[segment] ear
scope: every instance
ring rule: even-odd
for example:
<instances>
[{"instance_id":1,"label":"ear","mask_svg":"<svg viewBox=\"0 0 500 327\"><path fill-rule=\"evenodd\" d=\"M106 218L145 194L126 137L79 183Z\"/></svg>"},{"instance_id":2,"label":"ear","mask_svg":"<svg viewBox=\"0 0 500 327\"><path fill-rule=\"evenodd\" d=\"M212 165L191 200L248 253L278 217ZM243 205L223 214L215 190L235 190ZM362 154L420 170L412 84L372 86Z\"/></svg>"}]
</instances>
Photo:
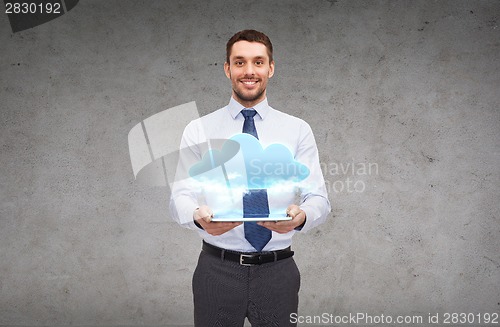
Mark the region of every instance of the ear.
<instances>
[{"instance_id":1,"label":"ear","mask_svg":"<svg viewBox=\"0 0 500 327\"><path fill-rule=\"evenodd\" d=\"M224 65L224 70L227 77L228 78L230 79L231 78L230 67L229 63L225 62Z\"/></svg>"},{"instance_id":2,"label":"ear","mask_svg":"<svg viewBox=\"0 0 500 327\"><path fill-rule=\"evenodd\" d=\"M269 71L268 78L271 78L274 74L274 70L275 66L274 61L271 61L270 63L270 67Z\"/></svg>"}]
</instances>

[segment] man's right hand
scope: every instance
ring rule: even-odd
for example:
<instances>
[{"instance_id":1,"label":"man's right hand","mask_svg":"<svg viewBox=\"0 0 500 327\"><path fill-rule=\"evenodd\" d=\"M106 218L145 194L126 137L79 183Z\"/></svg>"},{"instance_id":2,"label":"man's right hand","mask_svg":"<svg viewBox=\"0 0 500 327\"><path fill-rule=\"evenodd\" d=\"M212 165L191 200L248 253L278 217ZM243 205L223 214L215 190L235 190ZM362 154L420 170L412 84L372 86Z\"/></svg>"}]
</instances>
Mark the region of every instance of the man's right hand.
<instances>
[{"instance_id":1,"label":"man's right hand","mask_svg":"<svg viewBox=\"0 0 500 327\"><path fill-rule=\"evenodd\" d=\"M242 222L212 222L213 213L209 206L203 205L194 211L193 218L205 231L211 235L216 236L223 234L232 229L242 224Z\"/></svg>"}]
</instances>

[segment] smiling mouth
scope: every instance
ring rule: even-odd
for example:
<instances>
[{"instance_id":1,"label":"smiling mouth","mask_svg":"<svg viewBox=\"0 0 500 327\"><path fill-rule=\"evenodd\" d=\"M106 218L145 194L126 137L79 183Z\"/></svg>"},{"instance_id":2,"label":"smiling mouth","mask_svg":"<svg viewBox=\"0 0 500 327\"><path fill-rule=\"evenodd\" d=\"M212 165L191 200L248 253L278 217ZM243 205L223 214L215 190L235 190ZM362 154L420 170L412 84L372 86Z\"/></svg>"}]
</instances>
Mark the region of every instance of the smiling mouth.
<instances>
[{"instance_id":1,"label":"smiling mouth","mask_svg":"<svg viewBox=\"0 0 500 327\"><path fill-rule=\"evenodd\" d=\"M241 82L245 85L251 86L257 84L258 81L257 80L247 81L249 80L244 81L246 80L242 81Z\"/></svg>"}]
</instances>

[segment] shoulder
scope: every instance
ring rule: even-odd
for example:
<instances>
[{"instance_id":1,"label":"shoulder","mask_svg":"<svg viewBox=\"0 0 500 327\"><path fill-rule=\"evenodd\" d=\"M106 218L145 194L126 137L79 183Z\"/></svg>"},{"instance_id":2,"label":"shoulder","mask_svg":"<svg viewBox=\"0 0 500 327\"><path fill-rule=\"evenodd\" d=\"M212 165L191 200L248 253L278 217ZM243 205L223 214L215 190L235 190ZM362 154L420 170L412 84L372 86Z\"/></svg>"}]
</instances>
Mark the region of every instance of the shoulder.
<instances>
[{"instance_id":1,"label":"shoulder","mask_svg":"<svg viewBox=\"0 0 500 327\"><path fill-rule=\"evenodd\" d=\"M220 119L228 115L227 109L227 105L210 113L193 120L186 126L186 129L198 129L204 125L214 122L220 122Z\"/></svg>"},{"instance_id":2,"label":"shoulder","mask_svg":"<svg viewBox=\"0 0 500 327\"><path fill-rule=\"evenodd\" d=\"M311 130L310 126L306 121L302 119L284 112L278 110L271 107L269 107L270 109L269 114L272 119L278 121L283 124L285 124L290 127L297 129L305 130Z\"/></svg>"}]
</instances>

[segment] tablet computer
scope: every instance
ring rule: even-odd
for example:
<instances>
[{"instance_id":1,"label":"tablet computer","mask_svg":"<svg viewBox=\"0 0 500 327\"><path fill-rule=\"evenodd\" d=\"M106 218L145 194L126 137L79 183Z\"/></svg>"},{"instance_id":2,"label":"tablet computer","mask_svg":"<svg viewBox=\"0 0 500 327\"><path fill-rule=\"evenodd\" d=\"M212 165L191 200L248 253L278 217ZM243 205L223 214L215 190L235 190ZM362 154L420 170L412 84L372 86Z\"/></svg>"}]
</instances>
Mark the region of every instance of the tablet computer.
<instances>
[{"instance_id":1,"label":"tablet computer","mask_svg":"<svg viewBox=\"0 0 500 327\"><path fill-rule=\"evenodd\" d=\"M212 221L217 222L222 222L255 221L280 221L291 220L292 217L285 214L269 214L268 216L258 215L253 216L253 215L242 217L235 214L219 214L221 215L214 214Z\"/></svg>"}]
</instances>

